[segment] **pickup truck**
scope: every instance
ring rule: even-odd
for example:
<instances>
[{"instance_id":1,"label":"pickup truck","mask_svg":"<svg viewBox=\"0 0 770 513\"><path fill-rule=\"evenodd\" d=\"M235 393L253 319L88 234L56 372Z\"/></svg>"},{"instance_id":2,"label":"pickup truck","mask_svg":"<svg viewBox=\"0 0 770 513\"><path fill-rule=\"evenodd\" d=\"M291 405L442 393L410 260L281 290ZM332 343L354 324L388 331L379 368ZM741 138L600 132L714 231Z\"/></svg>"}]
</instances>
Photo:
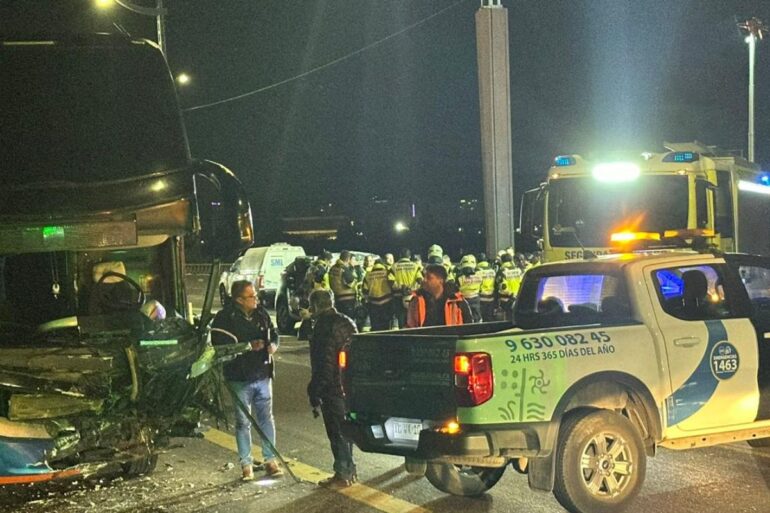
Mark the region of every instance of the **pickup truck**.
<instances>
[{"instance_id":1,"label":"pickup truck","mask_svg":"<svg viewBox=\"0 0 770 513\"><path fill-rule=\"evenodd\" d=\"M359 334L339 358L349 412L344 430L363 451L405 456L407 472L422 474L438 489L455 495L479 495L495 485L509 465L526 475L531 489L551 491L566 510L577 513L619 512L633 500L644 482L647 457L654 456L658 447L680 450L745 440L752 446L770 446L770 258L746 255L728 255L682 251L628 253L538 266L526 272L514 310L514 324L492 323Z\"/></svg>"}]
</instances>

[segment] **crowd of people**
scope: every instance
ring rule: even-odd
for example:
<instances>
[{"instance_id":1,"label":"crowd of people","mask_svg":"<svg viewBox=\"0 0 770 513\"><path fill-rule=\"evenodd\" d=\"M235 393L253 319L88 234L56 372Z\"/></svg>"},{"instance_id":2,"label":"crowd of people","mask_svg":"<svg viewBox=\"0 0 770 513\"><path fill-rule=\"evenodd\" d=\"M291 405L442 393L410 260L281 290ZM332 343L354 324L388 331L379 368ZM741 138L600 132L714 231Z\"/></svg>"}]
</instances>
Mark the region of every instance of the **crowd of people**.
<instances>
[{"instance_id":1,"label":"crowd of people","mask_svg":"<svg viewBox=\"0 0 770 513\"><path fill-rule=\"evenodd\" d=\"M512 306L518 291L524 271L539 263L539 256L516 253L510 248L489 259L484 253L463 255L456 263L435 243L428 250L425 262L419 255L413 255L409 249L402 249L397 260L389 252L379 258L366 257L361 263L349 251L342 251L336 262L331 263L331 253L325 252L315 260L307 271L304 287L308 290L329 290L333 295L336 308L355 321L360 332L368 322L372 331L425 326L511 319ZM466 318L419 316L432 289L437 292L437 280L442 282L441 293L456 303L467 304L471 314Z\"/></svg>"},{"instance_id":2,"label":"crowd of people","mask_svg":"<svg viewBox=\"0 0 770 513\"><path fill-rule=\"evenodd\" d=\"M357 479L351 444L341 432L346 411L337 355L368 322L372 331L445 325L453 325L511 319L512 309L525 270L539 263L539 258L502 250L492 261L483 254L465 254L456 265L437 244L428 249L426 261L404 248L396 261L391 253L378 258L365 258L360 264L349 251L342 251L336 261L331 265L331 253L325 252L307 269L304 286L309 290L308 307L303 313L310 338L311 380L307 387L308 398L314 413L320 408L334 460L334 474L318 484L330 488L344 488L352 485ZM211 329L212 344L217 345L249 342L251 350L224 364L223 373L236 399L235 419L236 443L244 481L254 480L254 463L251 452L252 419L260 433L265 474L274 478L283 474L275 448L275 426L272 405L273 354L278 350L279 338L271 319L250 281L240 280L231 284L231 302L215 316Z\"/></svg>"}]
</instances>

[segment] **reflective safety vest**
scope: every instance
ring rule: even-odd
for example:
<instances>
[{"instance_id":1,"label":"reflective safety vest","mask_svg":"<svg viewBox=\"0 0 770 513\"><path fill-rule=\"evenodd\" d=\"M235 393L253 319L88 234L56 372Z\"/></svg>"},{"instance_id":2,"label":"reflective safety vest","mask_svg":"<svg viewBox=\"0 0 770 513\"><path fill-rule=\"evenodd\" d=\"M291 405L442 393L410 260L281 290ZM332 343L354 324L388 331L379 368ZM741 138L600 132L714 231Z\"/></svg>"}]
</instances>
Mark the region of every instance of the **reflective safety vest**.
<instances>
[{"instance_id":1,"label":"reflective safety vest","mask_svg":"<svg viewBox=\"0 0 770 513\"><path fill-rule=\"evenodd\" d=\"M324 260L318 259L310 266L307 272L307 282L308 280L312 290L330 290L328 267L328 263Z\"/></svg>"},{"instance_id":2,"label":"reflective safety vest","mask_svg":"<svg viewBox=\"0 0 770 513\"><path fill-rule=\"evenodd\" d=\"M474 299L479 296L482 283L481 276L476 273L470 275L460 274L456 280L459 290L463 297L467 299Z\"/></svg>"},{"instance_id":3,"label":"reflective safety vest","mask_svg":"<svg viewBox=\"0 0 770 513\"><path fill-rule=\"evenodd\" d=\"M511 302L518 294L523 274L522 270L510 262L504 262L498 272L498 293L501 302Z\"/></svg>"},{"instance_id":4,"label":"reflective safety vest","mask_svg":"<svg viewBox=\"0 0 770 513\"><path fill-rule=\"evenodd\" d=\"M383 263L375 263L371 270L366 274L363 285L364 292L366 295L369 303L377 305L383 305L389 303L392 299L392 290L391 281L392 277Z\"/></svg>"},{"instance_id":5,"label":"reflective safety vest","mask_svg":"<svg viewBox=\"0 0 770 513\"><path fill-rule=\"evenodd\" d=\"M478 269L476 273L481 278L481 284L479 292L481 302L490 302L494 301L494 298L496 286L495 280L496 274L495 270L487 266Z\"/></svg>"},{"instance_id":6,"label":"reflective safety vest","mask_svg":"<svg viewBox=\"0 0 770 513\"><path fill-rule=\"evenodd\" d=\"M463 300L462 295L458 293L447 299L444 306L444 324L448 326L463 325L463 320L462 311L459 305ZM416 301L417 325L410 325L409 318L407 321L407 327L423 327L426 317L426 305L425 298L416 292L412 294L412 301Z\"/></svg>"},{"instance_id":7,"label":"reflective safety vest","mask_svg":"<svg viewBox=\"0 0 770 513\"><path fill-rule=\"evenodd\" d=\"M355 276L352 268L351 268L339 259L329 271L329 284L335 296L335 301L350 301L355 300L356 296L355 283Z\"/></svg>"},{"instance_id":8,"label":"reflective safety vest","mask_svg":"<svg viewBox=\"0 0 770 513\"><path fill-rule=\"evenodd\" d=\"M421 280L421 268L417 263L403 257L393 264L390 269L393 280L392 288L394 296L398 297L405 296L410 297L410 293L417 289Z\"/></svg>"}]
</instances>

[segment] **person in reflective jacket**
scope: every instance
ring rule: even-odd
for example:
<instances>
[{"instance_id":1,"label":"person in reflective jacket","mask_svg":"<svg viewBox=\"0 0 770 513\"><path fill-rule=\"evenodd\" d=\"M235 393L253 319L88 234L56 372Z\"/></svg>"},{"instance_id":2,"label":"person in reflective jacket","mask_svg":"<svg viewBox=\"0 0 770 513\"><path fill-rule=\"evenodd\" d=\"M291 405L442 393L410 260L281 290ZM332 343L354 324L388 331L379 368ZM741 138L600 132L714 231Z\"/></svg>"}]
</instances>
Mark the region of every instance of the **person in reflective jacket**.
<instances>
[{"instance_id":1,"label":"person in reflective jacket","mask_svg":"<svg viewBox=\"0 0 770 513\"><path fill-rule=\"evenodd\" d=\"M425 276L422 281L421 288L415 292L409 306L406 326L410 328L428 326L453 325L459 325L473 322L473 317L469 305L459 292L451 292L446 286L447 272L443 265L435 264L430 264L425 267Z\"/></svg>"}]
</instances>

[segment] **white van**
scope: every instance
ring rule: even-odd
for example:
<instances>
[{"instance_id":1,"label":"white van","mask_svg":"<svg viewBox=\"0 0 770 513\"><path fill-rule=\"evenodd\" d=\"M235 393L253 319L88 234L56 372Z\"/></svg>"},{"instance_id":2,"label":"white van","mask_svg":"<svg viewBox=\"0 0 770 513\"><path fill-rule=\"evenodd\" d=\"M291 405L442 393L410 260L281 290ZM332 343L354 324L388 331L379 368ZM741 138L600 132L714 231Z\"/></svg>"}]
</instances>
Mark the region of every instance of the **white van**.
<instances>
[{"instance_id":1,"label":"white van","mask_svg":"<svg viewBox=\"0 0 770 513\"><path fill-rule=\"evenodd\" d=\"M284 242L262 247L251 248L245 251L243 255L236 260L228 270L222 273L219 286L220 296L223 306L227 300L232 283L238 280L248 280L253 283L257 291L264 290L267 297L265 303L269 307L273 307L276 291L280 286L282 270L299 256L305 256L305 250L300 246L293 246Z\"/></svg>"}]
</instances>

